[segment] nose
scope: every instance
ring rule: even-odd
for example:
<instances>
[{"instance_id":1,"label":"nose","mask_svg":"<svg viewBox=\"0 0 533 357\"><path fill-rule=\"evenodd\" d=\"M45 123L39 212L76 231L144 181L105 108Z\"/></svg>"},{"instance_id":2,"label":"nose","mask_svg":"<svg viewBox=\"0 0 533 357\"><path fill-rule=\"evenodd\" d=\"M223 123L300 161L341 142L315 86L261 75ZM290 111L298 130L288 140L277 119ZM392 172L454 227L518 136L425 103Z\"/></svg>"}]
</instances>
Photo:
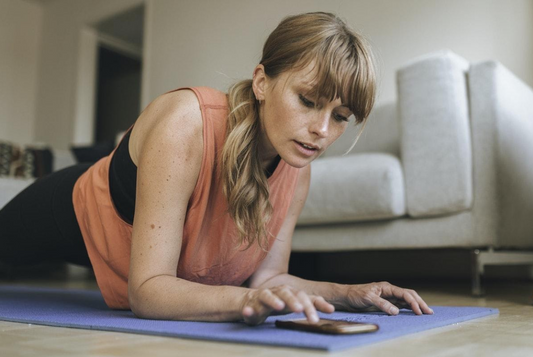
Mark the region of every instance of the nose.
<instances>
[{"instance_id":1,"label":"nose","mask_svg":"<svg viewBox=\"0 0 533 357\"><path fill-rule=\"evenodd\" d=\"M311 124L310 129L311 132L321 138L324 138L328 136L329 126L330 120L330 114L329 114L322 111L316 114L316 116Z\"/></svg>"}]
</instances>

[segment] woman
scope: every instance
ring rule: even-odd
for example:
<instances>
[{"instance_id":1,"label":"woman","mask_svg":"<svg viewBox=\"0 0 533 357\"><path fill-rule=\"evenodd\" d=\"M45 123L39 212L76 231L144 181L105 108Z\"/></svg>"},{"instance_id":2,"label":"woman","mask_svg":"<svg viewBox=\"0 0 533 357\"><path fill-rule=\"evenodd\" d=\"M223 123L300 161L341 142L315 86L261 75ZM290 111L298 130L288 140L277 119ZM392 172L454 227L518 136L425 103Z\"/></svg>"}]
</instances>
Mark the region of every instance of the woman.
<instances>
[{"instance_id":1,"label":"woman","mask_svg":"<svg viewBox=\"0 0 533 357\"><path fill-rule=\"evenodd\" d=\"M310 163L326 150L345 130L350 121L364 124L374 103L375 81L371 56L362 39L351 31L342 20L329 13L310 13L285 18L266 40L262 59L253 71L253 79L237 83L225 94L210 88L185 88L166 93L149 104L114 152L91 167L78 166L61 171L38 181L7 205L0 214L2 226L8 226L9 242L0 259L10 263L26 263L49 258L91 264L106 303L113 308L130 308L138 316L144 318L214 321L244 320L247 324L260 324L271 314L304 312L311 324L318 321L317 311L332 313L335 309L352 310L376 307L392 315L399 314L398 306L411 308L416 314L432 314L431 310L416 292L383 282L363 285L343 285L303 280L287 274L292 234L307 195L310 176ZM48 228L41 225L32 233L28 219L52 223Z\"/></svg>"}]
</instances>

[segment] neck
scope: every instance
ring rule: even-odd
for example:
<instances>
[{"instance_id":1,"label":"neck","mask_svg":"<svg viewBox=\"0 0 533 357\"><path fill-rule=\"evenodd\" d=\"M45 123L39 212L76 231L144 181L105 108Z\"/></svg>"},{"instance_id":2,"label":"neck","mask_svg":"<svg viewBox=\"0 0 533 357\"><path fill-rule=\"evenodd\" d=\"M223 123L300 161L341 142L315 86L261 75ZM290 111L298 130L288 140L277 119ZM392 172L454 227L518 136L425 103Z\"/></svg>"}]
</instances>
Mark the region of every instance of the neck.
<instances>
[{"instance_id":1,"label":"neck","mask_svg":"<svg viewBox=\"0 0 533 357\"><path fill-rule=\"evenodd\" d=\"M259 138L259 143L258 150L259 158L263 171L266 171L271 165L275 164L278 160L279 155L270 142L270 141L266 136L264 131L262 131Z\"/></svg>"},{"instance_id":2,"label":"neck","mask_svg":"<svg viewBox=\"0 0 533 357\"><path fill-rule=\"evenodd\" d=\"M281 159L279 155L275 157L268 163L263 163L262 166L263 171L266 174L267 178L271 176L273 174L277 167Z\"/></svg>"}]
</instances>

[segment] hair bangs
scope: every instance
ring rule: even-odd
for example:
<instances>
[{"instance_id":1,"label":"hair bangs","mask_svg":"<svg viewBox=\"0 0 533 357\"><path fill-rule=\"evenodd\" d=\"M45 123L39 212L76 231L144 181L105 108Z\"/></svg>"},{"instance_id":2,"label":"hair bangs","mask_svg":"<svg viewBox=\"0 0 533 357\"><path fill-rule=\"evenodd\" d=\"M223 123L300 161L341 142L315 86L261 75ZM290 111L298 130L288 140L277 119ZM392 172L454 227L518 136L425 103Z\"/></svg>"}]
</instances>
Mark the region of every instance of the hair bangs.
<instances>
[{"instance_id":1,"label":"hair bangs","mask_svg":"<svg viewBox=\"0 0 533 357\"><path fill-rule=\"evenodd\" d=\"M352 38L348 39L331 38L315 53L307 53L302 56L297 67L302 68L313 62L312 71L314 75L312 82L313 89L308 94L316 99L321 98L331 101L340 98L342 103L351 110L356 119L356 124L362 123L368 116L374 104L375 92L375 76L372 57L370 53L366 52L364 46L360 46L357 40Z\"/></svg>"}]
</instances>

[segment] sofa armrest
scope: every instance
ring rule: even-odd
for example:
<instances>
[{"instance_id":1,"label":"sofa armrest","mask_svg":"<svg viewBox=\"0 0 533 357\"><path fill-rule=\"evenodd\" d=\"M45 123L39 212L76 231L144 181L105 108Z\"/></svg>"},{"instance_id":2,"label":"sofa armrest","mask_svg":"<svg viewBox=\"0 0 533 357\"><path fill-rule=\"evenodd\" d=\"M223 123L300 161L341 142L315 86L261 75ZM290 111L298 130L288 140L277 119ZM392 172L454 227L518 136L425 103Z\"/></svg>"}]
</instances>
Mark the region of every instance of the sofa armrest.
<instances>
[{"instance_id":1,"label":"sofa armrest","mask_svg":"<svg viewBox=\"0 0 533 357\"><path fill-rule=\"evenodd\" d=\"M533 90L502 65L494 60L472 65L469 74L469 86L472 116L472 128L474 132L474 157L476 161L476 187L480 183L479 192L476 188L476 200L487 206L492 206L494 220L498 221L498 246L515 247L533 246Z\"/></svg>"},{"instance_id":2,"label":"sofa armrest","mask_svg":"<svg viewBox=\"0 0 533 357\"><path fill-rule=\"evenodd\" d=\"M469 120L467 90L465 72L468 68L468 61L448 51L443 51L413 61L399 70L397 74L398 88L398 101L400 120L400 139L401 159L405 176L407 213L413 217L425 217L459 212L470 208L472 204L472 155Z\"/></svg>"}]
</instances>

